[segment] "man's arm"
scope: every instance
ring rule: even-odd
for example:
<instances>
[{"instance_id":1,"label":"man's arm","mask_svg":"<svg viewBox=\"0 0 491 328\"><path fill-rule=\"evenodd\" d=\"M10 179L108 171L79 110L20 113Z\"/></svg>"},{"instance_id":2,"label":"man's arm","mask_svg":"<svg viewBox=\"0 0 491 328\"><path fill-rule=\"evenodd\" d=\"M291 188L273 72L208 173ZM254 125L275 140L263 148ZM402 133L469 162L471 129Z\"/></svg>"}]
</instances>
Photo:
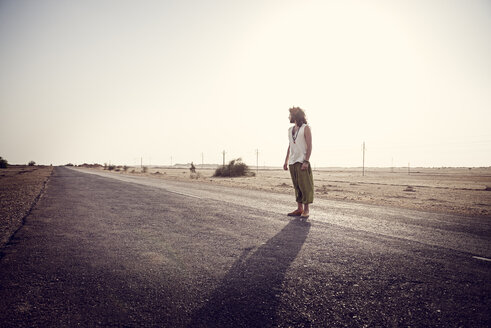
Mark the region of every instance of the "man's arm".
<instances>
[{"instance_id":1,"label":"man's arm","mask_svg":"<svg viewBox=\"0 0 491 328\"><path fill-rule=\"evenodd\" d=\"M304 170L305 170L308 168L309 164L309 162L308 162L310 158L312 150L312 137L310 127L307 125L304 130L305 142L306 140L307 147L306 156L305 154L304 162L302 165L301 169Z\"/></svg>"},{"instance_id":2,"label":"man's arm","mask_svg":"<svg viewBox=\"0 0 491 328\"><path fill-rule=\"evenodd\" d=\"M285 169L283 170L288 170L288 162L290 150L290 146L288 146L288 148L284 164L283 168Z\"/></svg>"}]
</instances>

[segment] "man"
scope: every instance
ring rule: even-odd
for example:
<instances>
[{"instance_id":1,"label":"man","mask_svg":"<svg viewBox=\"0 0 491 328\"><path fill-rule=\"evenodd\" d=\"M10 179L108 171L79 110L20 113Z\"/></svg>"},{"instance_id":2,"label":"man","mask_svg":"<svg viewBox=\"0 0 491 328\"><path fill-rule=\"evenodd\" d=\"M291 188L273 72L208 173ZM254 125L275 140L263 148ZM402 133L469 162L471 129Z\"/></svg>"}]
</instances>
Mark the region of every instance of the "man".
<instances>
[{"instance_id":1,"label":"man","mask_svg":"<svg viewBox=\"0 0 491 328\"><path fill-rule=\"evenodd\" d=\"M297 206L297 210L287 214L289 216L299 216L304 219L309 218L309 206L313 201L314 196L313 177L311 166L309 161L312 149L312 139L311 130L306 119L305 113L300 107L294 107L289 109L290 113L290 123L295 123L295 125L289 128L288 132L289 140L289 145L284 165L284 170L290 170L292 180L295 191Z\"/></svg>"}]
</instances>

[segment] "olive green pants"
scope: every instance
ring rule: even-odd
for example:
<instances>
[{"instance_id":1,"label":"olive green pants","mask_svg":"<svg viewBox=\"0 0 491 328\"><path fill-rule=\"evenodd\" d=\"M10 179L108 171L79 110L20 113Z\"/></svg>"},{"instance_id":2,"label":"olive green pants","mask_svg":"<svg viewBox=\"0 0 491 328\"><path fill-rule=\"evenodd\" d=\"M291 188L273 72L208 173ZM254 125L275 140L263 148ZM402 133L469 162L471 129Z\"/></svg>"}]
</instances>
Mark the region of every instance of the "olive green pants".
<instances>
[{"instance_id":1,"label":"olive green pants","mask_svg":"<svg viewBox=\"0 0 491 328\"><path fill-rule=\"evenodd\" d=\"M307 170L301 170L302 163L297 163L289 165L289 169L295 191L296 199L296 203L308 204L313 203L314 195L314 190L313 177L312 170L310 164Z\"/></svg>"}]
</instances>

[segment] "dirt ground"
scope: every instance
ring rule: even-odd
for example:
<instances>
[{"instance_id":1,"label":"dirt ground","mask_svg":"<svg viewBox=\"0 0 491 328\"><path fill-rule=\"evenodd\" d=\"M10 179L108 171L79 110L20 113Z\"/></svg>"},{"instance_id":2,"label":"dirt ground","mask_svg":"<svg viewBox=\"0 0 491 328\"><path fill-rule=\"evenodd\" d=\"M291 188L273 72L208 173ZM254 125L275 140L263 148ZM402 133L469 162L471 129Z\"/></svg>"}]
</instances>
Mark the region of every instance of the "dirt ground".
<instances>
[{"instance_id":1,"label":"dirt ground","mask_svg":"<svg viewBox=\"0 0 491 328\"><path fill-rule=\"evenodd\" d=\"M427 168L413 169L409 175L406 169L368 169L363 177L360 169L341 169L330 169L314 170L315 197L319 198L403 208L458 215L491 217L491 168ZM52 167L32 166L11 166L7 169L0 169L0 246L5 244L22 223L23 218L28 214L32 206L42 191L52 171ZM210 183L252 190L261 190L294 195L289 173L279 169L258 169L256 177L226 178L212 177L214 170L209 168L198 170L192 175L187 167L178 168L160 167L149 168L147 173L142 173L140 168L130 168L125 172L121 170L113 174L146 175L161 179L188 181L195 183Z\"/></svg>"},{"instance_id":2,"label":"dirt ground","mask_svg":"<svg viewBox=\"0 0 491 328\"><path fill-rule=\"evenodd\" d=\"M491 167L489 168L414 168L408 173L407 168L383 169L372 168L366 169L363 177L361 169L348 169L338 168L314 170L315 197L336 200L420 210L441 213L471 216L491 216ZM197 183L211 183L255 190L264 190L281 193L294 194L289 173L280 169L259 169L255 177L231 178L220 178L212 177L214 169L197 169L195 174L191 174L188 168L184 167L180 168L158 167L150 168L147 173L142 173L140 168L129 168L126 172L120 171L114 174L143 174L165 179L188 181L193 181Z\"/></svg>"},{"instance_id":3,"label":"dirt ground","mask_svg":"<svg viewBox=\"0 0 491 328\"><path fill-rule=\"evenodd\" d=\"M51 174L53 168L40 166L10 166L6 169L0 169L0 247L7 243L10 237L22 224L22 220L29 212L32 206L43 190L46 182Z\"/></svg>"}]
</instances>

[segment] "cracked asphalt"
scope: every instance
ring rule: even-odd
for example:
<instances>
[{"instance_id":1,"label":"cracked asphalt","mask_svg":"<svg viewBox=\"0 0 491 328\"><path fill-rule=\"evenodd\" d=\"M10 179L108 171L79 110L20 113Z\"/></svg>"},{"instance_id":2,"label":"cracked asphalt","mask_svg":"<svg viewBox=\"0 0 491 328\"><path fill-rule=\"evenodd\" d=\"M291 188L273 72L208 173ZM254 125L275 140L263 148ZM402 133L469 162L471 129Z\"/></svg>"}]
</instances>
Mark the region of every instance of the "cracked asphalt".
<instances>
[{"instance_id":1,"label":"cracked asphalt","mask_svg":"<svg viewBox=\"0 0 491 328\"><path fill-rule=\"evenodd\" d=\"M295 204L290 196L202 184L177 182L147 177L132 177L56 167L44 193L25 221L24 225L0 252L0 323L2 327L346 327L489 327L491 323L491 234L490 218L450 216L382 207L330 201L315 201L310 219L305 222L285 216Z\"/></svg>"}]
</instances>

